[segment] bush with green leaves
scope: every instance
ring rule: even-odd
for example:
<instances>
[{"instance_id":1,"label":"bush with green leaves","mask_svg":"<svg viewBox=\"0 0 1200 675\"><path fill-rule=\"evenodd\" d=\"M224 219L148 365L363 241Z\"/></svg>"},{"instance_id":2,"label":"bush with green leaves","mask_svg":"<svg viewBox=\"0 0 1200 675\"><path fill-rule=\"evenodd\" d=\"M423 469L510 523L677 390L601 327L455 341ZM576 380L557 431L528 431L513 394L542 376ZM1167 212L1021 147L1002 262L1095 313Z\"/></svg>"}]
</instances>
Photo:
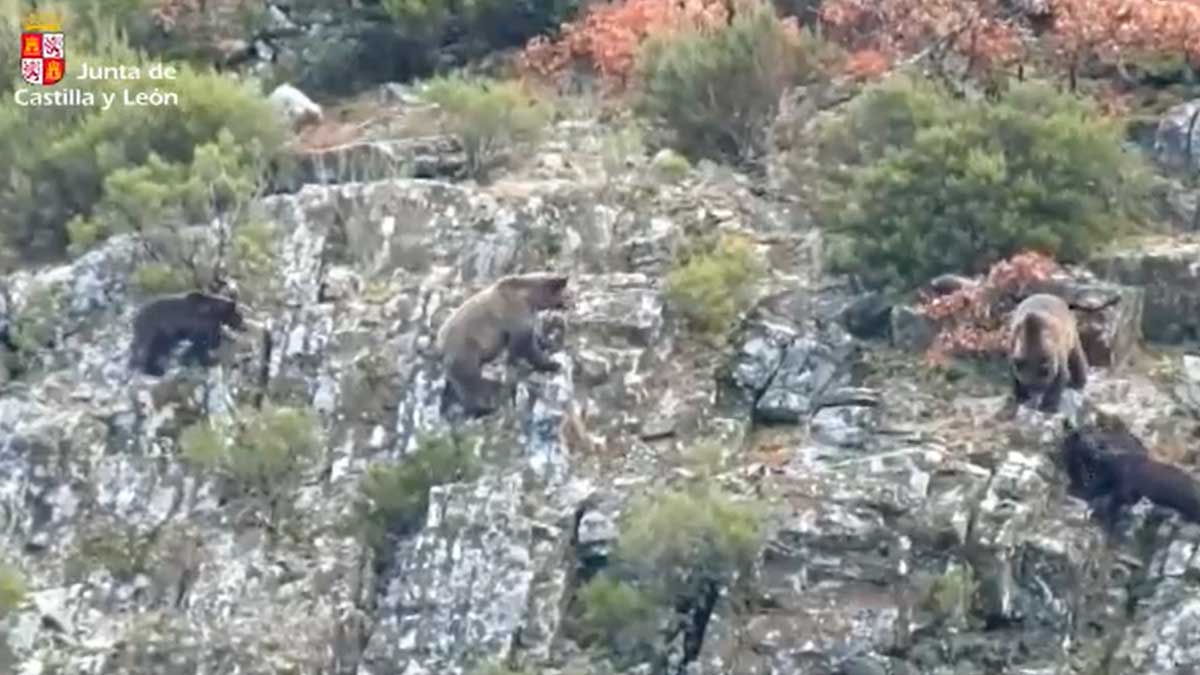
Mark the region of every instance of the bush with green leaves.
<instances>
[{"instance_id":1,"label":"bush with green leaves","mask_svg":"<svg viewBox=\"0 0 1200 675\"><path fill-rule=\"evenodd\" d=\"M8 327L9 337L16 349L15 353L6 353L5 366L11 375L19 375L44 366L44 359L50 354L46 350L54 345L59 335L64 314L63 307L64 298L62 286L58 285L32 286L22 304L12 308Z\"/></svg>"},{"instance_id":2,"label":"bush with green leaves","mask_svg":"<svg viewBox=\"0 0 1200 675\"><path fill-rule=\"evenodd\" d=\"M835 236L841 236L843 251L835 266L857 274L869 285L911 287L943 272L980 273L999 260L1025 249L1039 250L1063 261L1078 261L1146 216L1150 175L1143 160L1123 147L1123 126L1119 121L1101 114L1093 104L1038 83L1016 83L997 101L956 99L931 82L900 75L866 90L844 115L822 129L817 156L824 182L822 217Z\"/></svg>"},{"instance_id":3,"label":"bush with green leaves","mask_svg":"<svg viewBox=\"0 0 1200 675\"><path fill-rule=\"evenodd\" d=\"M715 600L715 594L724 589L737 589L749 577L765 543L765 512L758 502L736 500L705 480L687 490L673 491L642 498L628 507L610 564L579 590L581 613L579 624L586 642L598 641L615 657L637 661L654 652L653 628L674 612ZM673 619L679 627L687 630L690 612L684 612Z\"/></svg>"},{"instance_id":4,"label":"bush with green leaves","mask_svg":"<svg viewBox=\"0 0 1200 675\"><path fill-rule=\"evenodd\" d=\"M372 465L363 479L360 499L356 505L357 519L362 525L362 532L369 545L382 550L393 538L407 536L419 530L424 524L429 504L429 492L432 487L459 481L472 481L480 475L481 468L476 458L470 451L462 449L453 438L440 436L423 438L414 451L398 462Z\"/></svg>"},{"instance_id":5,"label":"bush with green leaves","mask_svg":"<svg viewBox=\"0 0 1200 675\"><path fill-rule=\"evenodd\" d=\"M436 78L427 82L423 97L439 106L443 125L446 131L459 139L465 151L468 175L483 178L494 165L501 154L518 146L535 142L544 128L552 119L553 107L524 89L520 83L513 81L501 81L453 75Z\"/></svg>"},{"instance_id":6,"label":"bush with green leaves","mask_svg":"<svg viewBox=\"0 0 1200 675\"><path fill-rule=\"evenodd\" d=\"M757 3L751 8L739 11L729 25L714 31L697 30L650 39L639 54L638 70L641 87L637 110L672 136L672 145L691 158L744 161L759 159L767 149L767 129L777 113L780 98L790 86L820 77L823 63L835 53L831 47L805 30L797 31L778 17L770 3Z\"/></svg>"},{"instance_id":7,"label":"bush with green leaves","mask_svg":"<svg viewBox=\"0 0 1200 675\"><path fill-rule=\"evenodd\" d=\"M178 74L176 79L94 80L73 82L73 86L101 100L105 94L119 97L107 110L100 106L30 106L18 104L13 94L0 97L0 156L6 157L6 180L0 182L0 210L7 214L0 237L27 262L61 256L69 245L68 222L80 248L100 240L109 233L129 230L150 220L137 214L195 216L201 206L221 208L221 195L209 195L209 202L199 203L194 189L212 175L198 175L218 164L234 181L257 175L265 165L280 154L287 131L256 85L175 63ZM95 66L139 65L144 71L150 61L114 37L91 53L76 46L69 58ZM120 104L123 89L133 95L155 89L178 95L178 105L135 107ZM221 162L214 162L213 154L223 153Z\"/></svg>"},{"instance_id":8,"label":"bush with green leaves","mask_svg":"<svg viewBox=\"0 0 1200 675\"><path fill-rule=\"evenodd\" d=\"M0 619L21 605L27 593L26 583L22 574L15 568L6 564L0 564Z\"/></svg>"},{"instance_id":9,"label":"bush with green leaves","mask_svg":"<svg viewBox=\"0 0 1200 675\"><path fill-rule=\"evenodd\" d=\"M270 227L250 218L254 197L260 192L264 170L258 145L241 146L227 129L221 129L214 142L198 146L189 165L167 163L153 152L140 167L118 169L106 177L103 198L93 207L91 217L77 216L67 224L71 252L78 253L115 234L134 233L143 250L145 260L134 273L135 284L143 293L151 294L211 288L222 274L250 282L252 287L268 282L271 274ZM215 230L207 225L219 216L220 227Z\"/></svg>"},{"instance_id":10,"label":"bush with green leaves","mask_svg":"<svg viewBox=\"0 0 1200 675\"><path fill-rule=\"evenodd\" d=\"M740 236L726 235L719 238L714 245L704 247L680 262L668 275L666 287L667 300L687 319L690 324L704 334L720 334L728 329L748 299L752 280L762 268L750 241Z\"/></svg>"},{"instance_id":11,"label":"bush with green leaves","mask_svg":"<svg viewBox=\"0 0 1200 675\"><path fill-rule=\"evenodd\" d=\"M86 578L88 574L97 569L104 569L118 580L129 581L148 570L153 539L139 535L136 529L131 527L106 526L79 538L72 553L64 563L64 573L69 580L78 581Z\"/></svg>"},{"instance_id":12,"label":"bush with green leaves","mask_svg":"<svg viewBox=\"0 0 1200 675\"><path fill-rule=\"evenodd\" d=\"M495 49L520 46L531 38L547 31L556 29L573 15L581 4L579 0L470 0L464 3L453 0L383 0L383 7L407 35L424 35L432 47L440 46L447 35L454 34L457 41L464 43L461 48L469 54L479 55Z\"/></svg>"},{"instance_id":13,"label":"bush with green leaves","mask_svg":"<svg viewBox=\"0 0 1200 675\"><path fill-rule=\"evenodd\" d=\"M237 497L264 500L273 512L286 501L285 497L298 487L304 475L314 464L321 449L319 421L313 412L306 409L268 406L259 410L243 409L240 421L235 429L228 431L215 427L207 421L192 425L183 430L179 438L180 454L184 461L203 471L214 474L224 480Z\"/></svg>"}]
</instances>

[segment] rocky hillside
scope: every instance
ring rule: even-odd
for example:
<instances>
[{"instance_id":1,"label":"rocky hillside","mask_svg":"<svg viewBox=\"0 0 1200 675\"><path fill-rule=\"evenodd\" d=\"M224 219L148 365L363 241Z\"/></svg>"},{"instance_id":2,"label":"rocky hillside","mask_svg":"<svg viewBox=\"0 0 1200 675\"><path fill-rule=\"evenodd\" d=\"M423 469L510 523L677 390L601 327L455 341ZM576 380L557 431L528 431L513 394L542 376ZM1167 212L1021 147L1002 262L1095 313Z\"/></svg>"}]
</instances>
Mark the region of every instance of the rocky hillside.
<instances>
[{"instance_id":1,"label":"rocky hillside","mask_svg":"<svg viewBox=\"0 0 1200 675\"><path fill-rule=\"evenodd\" d=\"M264 98L207 71L182 77L186 105L176 116L54 118L60 141L38 144L28 113L0 115L0 149L12 150L11 186L0 185L0 231L5 238L0 315L0 675L791 675L1176 674L1200 669L1200 525L1144 499L1106 529L1099 502L1079 498L1061 450L1071 429L1200 475L1200 232L1196 225L1200 100L1173 101L1126 129L1046 88L948 95L915 80L819 76L822 46L753 16L728 42L800 49L805 66L740 90L742 70L720 71L736 105L694 94L715 85L665 57L647 104L658 133L642 134L626 108L563 95L549 111L506 84L390 83L317 105L289 85ZM471 420L442 405L446 381L435 337L461 302L505 275L540 271L569 275L567 308L539 313L536 330L558 373L499 358L484 373L504 383L498 412ZM1016 296L1042 291L1071 300L1091 371L1084 391L1069 390L1056 413L1014 406L1008 366L993 341ZM156 296L199 288L235 298L246 325L228 329L207 367L176 346L161 377L130 368L136 313ZM362 26L332 26L271 3L264 32L234 45L251 62L301 38L309 48ZM40 190L66 176L76 201L46 201ZM958 290L933 300L928 277L949 270ZM1026 248L1057 250L1063 264L1039 257L1030 270ZM694 100L703 115L666 104Z\"/></svg>"},{"instance_id":2,"label":"rocky hillside","mask_svg":"<svg viewBox=\"0 0 1200 675\"><path fill-rule=\"evenodd\" d=\"M10 594L18 576L24 591L5 618L0 664L13 673L463 673L492 658L527 673L1097 673L1172 673L1197 665L1194 526L1144 503L1118 543L1108 542L1054 464L1062 416L1002 413L1009 390L1002 369L930 369L919 354L923 319L910 308L874 303L820 270L821 232L798 224L791 204L763 194L753 179L710 165L669 174L658 161L633 152L606 173L602 127L567 118L521 167L484 186L433 177L314 183L262 200L277 233L270 246L284 303L272 310L246 305L256 328L237 335L212 369L174 366L161 378L127 374L134 300L128 273L142 252L121 236L71 263L13 274L7 280L14 314L38 297L56 297L50 342L36 371L9 382L0 401L0 518ZM611 663L580 628L579 589L615 552L632 504L699 481L765 506L765 544L744 578L691 608L702 616L681 632L650 624L639 663ZM1098 320L1088 401L1119 417L1148 445L1190 464L1200 403L1200 359L1159 342L1194 332L1200 296L1200 244L1181 234L1156 247L1113 253L1067 280L1124 298ZM569 270L573 304L541 322L562 371L552 376L497 368L516 393L494 417L454 424L438 414L443 377L428 345L443 320L470 292L509 272ZM671 309L664 282L677 248L697 229L744 234L764 261L727 344L700 340ZM182 458L180 431L199 420L243 419L262 394L274 404L308 407L318 418L316 451L286 468L257 466L261 490L230 488L247 473ZM429 490L428 507L410 532L381 540L361 537L363 481L371 466L404 462L435 438L448 438L483 462L465 481L449 477Z\"/></svg>"}]
</instances>

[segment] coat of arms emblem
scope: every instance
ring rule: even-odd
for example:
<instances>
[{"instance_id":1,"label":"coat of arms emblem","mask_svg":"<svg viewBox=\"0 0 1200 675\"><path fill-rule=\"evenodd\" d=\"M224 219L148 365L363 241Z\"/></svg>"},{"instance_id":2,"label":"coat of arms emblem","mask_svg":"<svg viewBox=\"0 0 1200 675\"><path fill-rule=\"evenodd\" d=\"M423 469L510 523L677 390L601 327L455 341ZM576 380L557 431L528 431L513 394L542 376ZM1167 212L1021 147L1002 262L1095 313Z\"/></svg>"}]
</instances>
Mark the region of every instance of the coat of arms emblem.
<instances>
[{"instance_id":1,"label":"coat of arms emblem","mask_svg":"<svg viewBox=\"0 0 1200 675\"><path fill-rule=\"evenodd\" d=\"M28 83L49 86L61 81L65 74L64 34L61 29L61 22L57 16L35 12L26 18L21 36L21 52L20 67L22 78Z\"/></svg>"}]
</instances>

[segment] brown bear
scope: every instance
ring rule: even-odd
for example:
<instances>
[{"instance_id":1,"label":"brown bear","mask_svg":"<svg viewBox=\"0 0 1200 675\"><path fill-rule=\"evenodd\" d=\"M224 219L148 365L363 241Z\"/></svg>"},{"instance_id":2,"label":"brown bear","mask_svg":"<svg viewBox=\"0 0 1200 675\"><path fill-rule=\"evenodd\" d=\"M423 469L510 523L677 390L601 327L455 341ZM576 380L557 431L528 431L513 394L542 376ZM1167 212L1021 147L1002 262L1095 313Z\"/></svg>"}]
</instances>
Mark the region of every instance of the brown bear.
<instances>
[{"instance_id":1,"label":"brown bear","mask_svg":"<svg viewBox=\"0 0 1200 675\"><path fill-rule=\"evenodd\" d=\"M1120 455L1149 456L1149 450L1129 429L1119 417L1105 415L1102 411L1097 411L1097 420L1076 429L1068 420L1063 420L1066 433L1060 444L1060 456L1068 477L1068 492L1080 498L1090 501L1110 493L1114 489L1107 470L1109 460Z\"/></svg>"},{"instance_id":2,"label":"brown bear","mask_svg":"<svg viewBox=\"0 0 1200 675\"><path fill-rule=\"evenodd\" d=\"M1066 302L1057 296L1042 293L1032 295L1021 302L1013 311L1009 324L1008 356L1010 360L1015 401L1018 405L1025 402L1037 391L1042 394L1040 409L1044 412L1055 412L1059 405L1064 387L1069 384L1072 389L1082 390L1086 384L1088 364L1079 336L1075 318Z\"/></svg>"},{"instance_id":3,"label":"brown bear","mask_svg":"<svg viewBox=\"0 0 1200 675\"><path fill-rule=\"evenodd\" d=\"M1088 447L1078 435L1068 436L1063 449L1073 494L1091 503L1104 503L1099 510L1100 519L1110 532L1116 532L1117 519L1123 506L1132 506L1144 497L1161 507L1173 509L1189 522L1200 522L1200 484L1179 467L1152 458L1138 442L1128 449L1119 448L1110 453L1101 448ZM1117 446L1128 446L1127 442Z\"/></svg>"},{"instance_id":4,"label":"brown bear","mask_svg":"<svg viewBox=\"0 0 1200 675\"><path fill-rule=\"evenodd\" d=\"M1099 465L1099 484L1108 487L1109 501L1104 510L1104 522L1112 531L1123 506L1132 506L1144 497L1161 507L1173 509L1189 522L1200 522L1200 485L1182 468L1138 454L1121 454L1105 458Z\"/></svg>"},{"instance_id":5,"label":"brown bear","mask_svg":"<svg viewBox=\"0 0 1200 675\"><path fill-rule=\"evenodd\" d=\"M482 366L495 359L506 347L510 363L522 357L540 372L556 372L561 367L545 355L539 347L535 333L536 311L566 308L565 290L568 280L567 276L550 273L530 273L503 277L487 288L470 297L450 315L437 334L437 346L445 369L446 385L442 399L442 412L445 413L450 397L455 397L470 417L478 417L496 411L500 383L482 377Z\"/></svg>"},{"instance_id":6,"label":"brown bear","mask_svg":"<svg viewBox=\"0 0 1200 675\"><path fill-rule=\"evenodd\" d=\"M205 367L215 363L210 351L220 347L222 324L238 331L243 329L244 321L235 300L198 292L190 292L185 294L160 297L148 303L139 309L133 320L134 332L129 361L130 368L156 377L165 374L165 360L175 346L186 339L191 345L183 357L183 363L198 362Z\"/></svg>"}]
</instances>

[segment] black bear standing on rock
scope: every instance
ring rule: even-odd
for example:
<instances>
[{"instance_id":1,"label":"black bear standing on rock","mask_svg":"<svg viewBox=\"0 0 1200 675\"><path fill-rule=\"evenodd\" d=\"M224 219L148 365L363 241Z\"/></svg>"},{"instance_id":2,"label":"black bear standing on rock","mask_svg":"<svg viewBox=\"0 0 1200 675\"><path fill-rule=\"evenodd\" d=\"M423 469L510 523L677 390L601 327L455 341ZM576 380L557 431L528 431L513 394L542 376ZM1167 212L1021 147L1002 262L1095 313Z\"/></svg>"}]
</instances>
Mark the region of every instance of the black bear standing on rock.
<instances>
[{"instance_id":1,"label":"black bear standing on rock","mask_svg":"<svg viewBox=\"0 0 1200 675\"><path fill-rule=\"evenodd\" d=\"M1175 510L1187 521L1200 523L1200 485L1188 473L1173 465L1153 459L1143 444L1123 426L1109 430L1078 429L1069 431L1061 445L1061 452L1070 482L1069 492L1099 507L1100 518L1110 532L1114 531L1122 507L1134 505L1144 497L1157 505Z\"/></svg>"},{"instance_id":2,"label":"black bear standing on rock","mask_svg":"<svg viewBox=\"0 0 1200 675\"><path fill-rule=\"evenodd\" d=\"M189 341L191 345L183 357L184 363L197 362L207 367L215 362L210 352L220 346L223 325L241 331L245 323L235 300L198 292L190 292L185 294L160 297L144 305L136 314L134 320L134 332L129 365L133 369L152 376L162 376L165 372L165 360L176 345L183 340Z\"/></svg>"},{"instance_id":3,"label":"black bear standing on rock","mask_svg":"<svg viewBox=\"0 0 1200 675\"><path fill-rule=\"evenodd\" d=\"M469 417L479 417L495 411L499 384L482 376L482 366L493 360L507 347L510 362L522 357L540 372L556 372L561 367L545 355L539 347L535 333L536 311L567 307L564 292L569 277L548 273L532 273L503 277L492 285L467 299L443 324L437 336L437 344L445 368L446 386L442 400L443 415L451 397L457 398Z\"/></svg>"}]
</instances>

